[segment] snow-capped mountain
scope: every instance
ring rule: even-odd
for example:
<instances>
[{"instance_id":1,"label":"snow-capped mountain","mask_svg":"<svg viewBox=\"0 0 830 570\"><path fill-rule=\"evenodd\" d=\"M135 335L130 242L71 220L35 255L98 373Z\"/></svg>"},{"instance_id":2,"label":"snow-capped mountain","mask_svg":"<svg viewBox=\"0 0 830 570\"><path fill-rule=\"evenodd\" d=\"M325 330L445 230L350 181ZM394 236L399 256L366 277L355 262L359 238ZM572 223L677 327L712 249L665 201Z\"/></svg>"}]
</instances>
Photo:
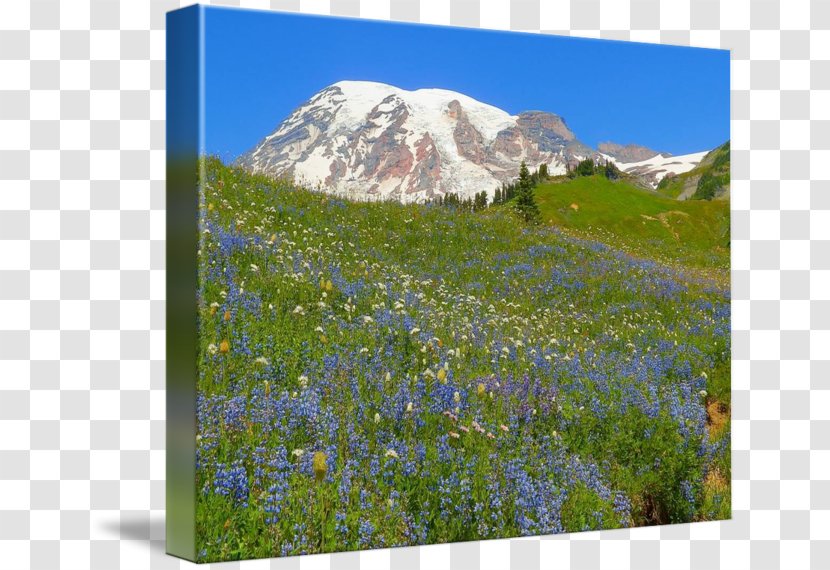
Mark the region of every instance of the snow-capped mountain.
<instances>
[{"instance_id":1,"label":"snow-capped mountain","mask_svg":"<svg viewBox=\"0 0 830 570\"><path fill-rule=\"evenodd\" d=\"M240 165L250 170L276 176L286 176L310 186L321 186L327 191L360 199L393 198L404 202L421 201L447 192L469 197L483 189L491 195L500 184L516 179L522 159L532 169L545 162L552 174L565 172L566 160L574 161L596 153L578 141L560 117L550 113L531 111L514 115L456 92L439 89L405 90L381 83L357 81L342 81L323 89L293 112L276 130L238 160Z\"/></svg>"},{"instance_id":2,"label":"snow-capped mountain","mask_svg":"<svg viewBox=\"0 0 830 570\"><path fill-rule=\"evenodd\" d=\"M675 162L685 157L671 157L672 163L659 162L670 158L658 155L640 163L622 163L612 155L598 152L579 142L560 116L542 111L529 111L513 115L460 93L441 89L406 90L382 83L363 81L341 81L323 89L298 108L269 135L236 161L239 165L252 171L278 177L288 177L299 183L355 199L393 199L404 202L423 201L449 192L468 197L484 190L490 197L501 183L516 180L522 160L532 170L545 162L551 175L565 173L567 164L573 165L585 158L615 160L623 170L631 168L657 181L671 164L676 173L683 171ZM633 154L629 148L623 155L629 158Z\"/></svg>"}]
</instances>

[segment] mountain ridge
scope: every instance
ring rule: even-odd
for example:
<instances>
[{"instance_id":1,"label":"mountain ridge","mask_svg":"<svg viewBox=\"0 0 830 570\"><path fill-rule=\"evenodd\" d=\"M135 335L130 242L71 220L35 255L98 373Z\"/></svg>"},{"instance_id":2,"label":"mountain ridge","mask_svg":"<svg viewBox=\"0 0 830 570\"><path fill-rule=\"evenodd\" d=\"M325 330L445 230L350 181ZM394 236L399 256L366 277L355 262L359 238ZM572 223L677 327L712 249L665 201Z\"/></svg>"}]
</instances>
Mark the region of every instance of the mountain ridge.
<instances>
[{"instance_id":1,"label":"mountain ridge","mask_svg":"<svg viewBox=\"0 0 830 570\"><path fill-rule=\"evenodd\" d=\"M532 169L544 163L551 174L564 174L569 166L587 158L597 161L612 160L623 170L658 170L648 182L653 188L666 172L679 169L653 169L650 164L623 161L657 152L637 145L606 146L614 155L595 150L579 140L561 116L546 111L532 110L512 115L503 110L458 92L434 88L407 90L381 83L365 81L340 81L321 90L296 109L271 133L237 159L236 164L252 172L282 177L341 196L357 199L394 199L402 202L423 201L451 193L467 198L483 190L491 197L498 186L516 179L522 160ZM674 157L682 172L691 169L695 164L685 164L682 157Z\"/></svg>"},{"instance_id":2,"label":"mountain ridge","mask_svg":"<svg viewBox=\"0 0 830 570\"><path fill-rule=\"evenodd\" d=\"M689 200L702 199L707 200L728 198L730 193L730 142L728 141L705 154L695 167L684 173L666 175L655 188L661 194L680 200Z\"/></svg>"},{"instance_id":3,"label":"mountain ridge","mask_svg":"<svg viewBox=\"0 0 830 570\"><path fill-rule=\"evenodd\" d=\"M657 151L642 145L631 143L625 144L621 144L609 141L598 143L597 150L602 153L612 157L617 161L624 163L634 163L649 159L659 155L666 157L672 156L672 153Z\"/></svg>"}]
</instances>

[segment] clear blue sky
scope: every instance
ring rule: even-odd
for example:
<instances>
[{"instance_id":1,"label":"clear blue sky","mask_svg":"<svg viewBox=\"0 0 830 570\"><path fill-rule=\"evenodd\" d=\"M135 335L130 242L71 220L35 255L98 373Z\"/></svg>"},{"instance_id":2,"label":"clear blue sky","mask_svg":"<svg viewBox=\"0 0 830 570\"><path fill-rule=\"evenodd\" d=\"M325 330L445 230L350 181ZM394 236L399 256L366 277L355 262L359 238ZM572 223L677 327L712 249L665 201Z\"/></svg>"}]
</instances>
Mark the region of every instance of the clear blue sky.
<instances>
[{"instance_id":1,"label":"clear blue sky","mask_svg":"<svg viewBox=\"0 0 830 570\"><path fill-rule=\"evenodd\" d=\"M729 139L729 51L571 38L547 35L487 31L220 8L206 8L205 139L206 151L229 161L254 146L297 107L322 88L341 80L372 80L391 84L406 89L433 87L458 91L514 114L527 110L543 110L561 115L580 140L593 147L603 141L640 144L663 151L679 154L711 149Z\"/></svg>"}]
</instances>

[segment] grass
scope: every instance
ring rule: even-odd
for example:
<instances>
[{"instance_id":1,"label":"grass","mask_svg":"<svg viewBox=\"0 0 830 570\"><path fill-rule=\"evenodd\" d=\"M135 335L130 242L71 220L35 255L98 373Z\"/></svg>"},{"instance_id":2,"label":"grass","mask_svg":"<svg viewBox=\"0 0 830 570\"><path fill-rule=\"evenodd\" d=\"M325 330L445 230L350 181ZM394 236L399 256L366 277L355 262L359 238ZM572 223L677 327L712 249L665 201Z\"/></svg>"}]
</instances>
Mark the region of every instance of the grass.
<instances>
[{"instance_id":1,"label":"grass","mask_svg":"<svg viewBox=\"0 0 830 570\"><path fill-rule=\"evenodd\" d=\"M657 192L675 200L683 194L693 200L709 200L715 197L728 196L728 190L730 183L730 141L727 142L708 153L695 168L683 173L663 178L657 186Z\"/></svg>"},{"instance_id":2,"label":"grass","mask_svg":"<svg viewBox=\"0 0 830 570\"><path fill-rule=\"evenodd\" d=\"M643 190L624 180L614 181L596 175L536 186L536 195L543 221L627 250L632 254L674 265L704 270L728 280L729 255L729 203L725 201L677 201L647 190Z\"/></svg>"},{"instance_id":3,"label":"grass","mask_svg":"<svg viewBox=\"0 0 830 570\"><path fill-rule=\"evenodd\" d=\"M527 227L506 207L471 213L433 206L348 202L247 173L207 159L202 187L199 282L200 338L198 399L197 534L201 562L553 533L725 518L729 516L729 292L715 278L629 253L585 237L601 223L633 245L638 234L607 216L620 205L606 206L580 192L580 184L539 190L544 213L560 215L557 201L581 201L580 210L594 221L571 228L586 235L577 238L551 226ZM564 189L577 198L554 195Z\"/></svg>"}]
</instances>

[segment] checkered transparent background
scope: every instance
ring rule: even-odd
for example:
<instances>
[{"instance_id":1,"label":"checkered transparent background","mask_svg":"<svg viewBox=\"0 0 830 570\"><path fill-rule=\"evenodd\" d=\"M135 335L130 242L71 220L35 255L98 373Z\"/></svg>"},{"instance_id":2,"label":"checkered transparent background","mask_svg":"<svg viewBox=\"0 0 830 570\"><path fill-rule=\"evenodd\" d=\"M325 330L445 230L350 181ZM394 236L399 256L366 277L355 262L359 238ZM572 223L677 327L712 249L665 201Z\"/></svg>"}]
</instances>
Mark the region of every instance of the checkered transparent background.
<instances>
[{"instance_id":1,"label":"checkered transparent background","mask_svg":"<svg viewBox=\"0 0 830 570\"><path fill-rule=\"evenodd\" d=\"M179 1L5 0L0 5L0 462L0 567L46 569L179 568L190 564L164 555L164 14ZM252 0L225 4L422 22L725 48L732 49L733 265L733 491L734 521L685 525L228 564L221 568L400 569L666 568L699 569L827 568L830 563L830 174L830 0L662 0L381 0ZM662 75L683 70L654 70L655 89Z\"/></svg>"}]
</instances>

